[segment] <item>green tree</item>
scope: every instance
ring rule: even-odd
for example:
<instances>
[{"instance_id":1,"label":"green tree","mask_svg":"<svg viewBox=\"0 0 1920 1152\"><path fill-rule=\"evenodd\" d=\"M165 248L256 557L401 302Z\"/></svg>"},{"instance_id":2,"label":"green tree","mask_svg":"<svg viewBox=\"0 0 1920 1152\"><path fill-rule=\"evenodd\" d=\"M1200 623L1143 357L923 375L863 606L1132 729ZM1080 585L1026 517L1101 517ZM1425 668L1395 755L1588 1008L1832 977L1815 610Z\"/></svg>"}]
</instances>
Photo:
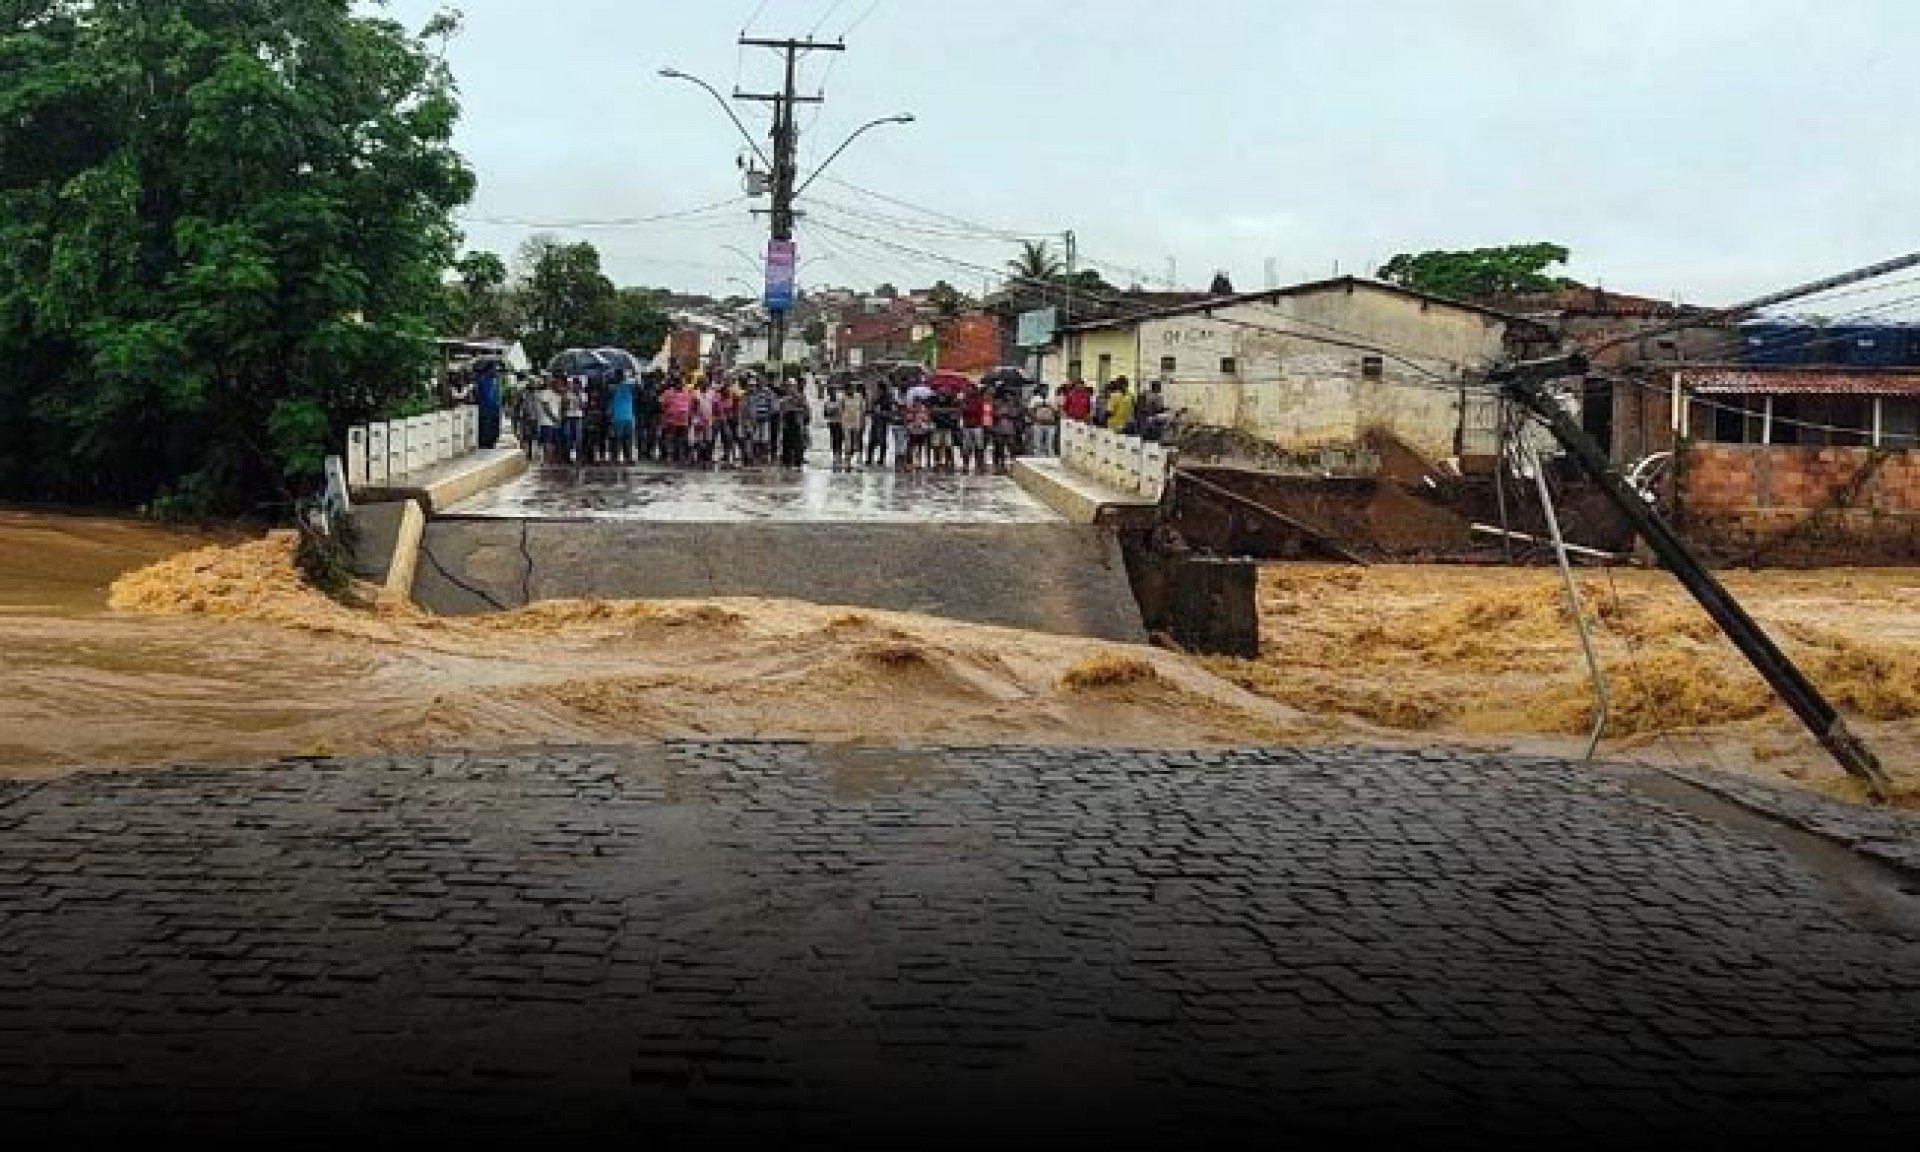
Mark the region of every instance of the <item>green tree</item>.
<instances>
[{"instance_id":1,"label":"green tree","mask_svg":"<svg viewBox=\"0 0 1920 1152\"><path fill-rule=\"evenodd\" d=\"M589 242L566 244L550 236L536 236L526 242L519 253L520 274L519 295L522 327L521 338L531 359L539 366L566 348L599 346L611 342L615 326L618 292L602 271L599 251Z\"/></svg>"},{"instance_id":2,"label":"green tree","mask_svg":"<svg viewBox=\"0 0 1920 1152\"><path fill-rule=\"evenodd\" d=\"M1023 241L1021 253L1007 264L1010 275L1017 280L1028 282L1050 282L1060 279L1064 274L1064 266L1045 241Z\"/></svg>"},{"instance_id":3,"label":"green tree","mask_svg":"<svg viewBox=\"0 0 1920 1152\"><path fill-rule=\"evenodd\" d=\"M612 322L606 343L630 351L643 361L649 360L660 352L672 327L672 319L658 306L656 294L644 288L623 288L618 291L613 305Z\"/></svg>"},{"instance_id":4,"label":"green tree","mask_svg":"<svg viewBox=\"0 0 1920 1152\"><path fill-rule=\"evenodd\" d=\"M11 432L0 440L0 495L135 503L161 496L214 508L248 508L313 472L347 426L415 398L424 385L456 237L449 213L470 198L474 179L450 144L459 109L440 45L458 20L439 16L418 35L343 0L7 0L0 4L0 365L0 403Z\"/></svg>"},{"instance_id":5,"label":"green tree","mask_svg":"<svg viewBox=\"0 0 1920 1152\"><path fill-rule=\"evenodd\" d=\"M1485 300L1508 296L1549 291L1570 285L1573 281L1547 274L1549 269L1566 263L1570 256L1568 248L1550 243L1532 244L1459 251L1437 251L1396 255L1377 273L1382 280L1412 289L1460 300Z\"/></svg>"},{"instance_id":6,"label":"green tree","mask_svg":"<svg viewBox=\"0 0 1920 1152\"><path fill-rule=\"evenodd\" d=\"M447 330L469 336L509 337L517 334L518 327L515 315L515 297L508 290L509 274L505 263L497 254L482 251L469 253L456 262L454 269L457 279L448 289Z\"/></svg>"},{"instance_id":7,"label":"green tree","mask_svg":"<svg viewBox=\"0 0 1920 1152\"><path fill-rule=\"evenodd\" d=\"M952 319L962 311L966 304L965 297L953 286L944 280L939 280L929 291L929 298L937 314L944 319Z\"/></svg>"},{"instance_id":8,"label":"green tree","mask_svg":"<svg viewBox=\"0 0 1920 1152\"><path fill-rule=\"evenodd\" d=\"M827 325L823 319L816 317L806 323L802 330L802 339L806 345L812 348L819 348L826 343L828 331Z\"/></svg>"}]
</instances>

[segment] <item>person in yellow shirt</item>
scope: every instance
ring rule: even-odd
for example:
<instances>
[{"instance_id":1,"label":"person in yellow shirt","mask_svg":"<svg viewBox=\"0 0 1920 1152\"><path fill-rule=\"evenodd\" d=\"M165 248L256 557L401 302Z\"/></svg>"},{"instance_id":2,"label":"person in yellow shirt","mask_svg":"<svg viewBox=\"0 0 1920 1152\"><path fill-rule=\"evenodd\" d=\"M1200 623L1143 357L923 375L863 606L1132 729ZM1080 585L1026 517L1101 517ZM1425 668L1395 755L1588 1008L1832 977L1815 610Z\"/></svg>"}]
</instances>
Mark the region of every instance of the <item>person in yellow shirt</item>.
<instances>
[{"instance_id":1,"label":"person in yellow shirt","mask_svg":"<svg viewBox=\"0 0 1920 1152\"><path fill-rule=\"evenodd\" d=\"M1135 403L1124 379L1116 382L1115 390L1109 400L1107 426L1110 431L1118 433L1126 432L1133 419Z\"/></svg>"}]
</instances>

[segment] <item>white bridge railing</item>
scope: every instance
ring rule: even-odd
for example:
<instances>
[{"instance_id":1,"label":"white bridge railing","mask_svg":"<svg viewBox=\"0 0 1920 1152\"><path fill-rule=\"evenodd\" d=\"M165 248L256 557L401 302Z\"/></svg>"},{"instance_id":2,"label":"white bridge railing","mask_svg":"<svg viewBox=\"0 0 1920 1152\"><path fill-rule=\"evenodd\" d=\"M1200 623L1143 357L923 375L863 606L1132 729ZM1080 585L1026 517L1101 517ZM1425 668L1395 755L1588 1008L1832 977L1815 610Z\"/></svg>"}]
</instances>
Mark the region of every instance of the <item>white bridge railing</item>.
<instances>
[{"instance_id":1,"label":"white bridge railing","mask_svg":"<svg viewBox=\"0 0 1920 1152\"><path fill-rule=\"evenodd\" d=\"M1071 471L1116 489L1155 501L1161 500L1170 481L1175 452L1161 445L1086 424L1066 420L1061 426L1061 456L1063 465Z\"/></svg>"},{"instance_id":2,"label":"white bridge railing","mask_svg":"<svg viewBox=\"0 0 1920 1152\"><path fill-rule=\"evenodd\" d=\"M380 488L449 460L476 452L479 442L478 408L470 404L417 417L350 428L345 461L349 489Z\"/></svg>"}]
</instances>

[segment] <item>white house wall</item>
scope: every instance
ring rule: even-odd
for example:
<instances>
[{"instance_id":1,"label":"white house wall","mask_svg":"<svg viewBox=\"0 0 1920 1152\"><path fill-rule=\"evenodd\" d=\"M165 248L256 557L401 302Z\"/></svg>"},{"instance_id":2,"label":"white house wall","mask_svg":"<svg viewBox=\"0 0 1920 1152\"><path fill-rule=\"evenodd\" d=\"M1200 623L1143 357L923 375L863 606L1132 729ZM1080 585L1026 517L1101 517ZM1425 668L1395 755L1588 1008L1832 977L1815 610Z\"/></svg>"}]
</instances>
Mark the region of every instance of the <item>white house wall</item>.
<instances>
[{"instance_id":1,"label":"white house wall","mask_svg":"<svg viewBox=\"0 0 1920 1152\"><path fill-rule=\"evenodd\" d=\"M1288 451L1308 452L1357 444L1371 429L1384 429L1432 459L1453 455L1460 422L1459 366L1486 367L1503 352L1504 324L1495 318L1362 286L1351 292L1339 287L1274 301L1222 307L1213 317L1192 315L1145 321L1140 330L1142 375L1157 378L1163 357L1174 356L1176 366L1165 386L1167 404L1197 423L1240 430ZM1381 346L1413 362L1384 356L1380 379L1363 376L1363 358L1374 353L1329 341ZM1472 425L1484 419L1491 437L1491 411L1469 406L1469 442L1479 439ZM1238 371L1230 376L1220 370L1224 359L1233 358Z\"/></svg>"}]
</instances>

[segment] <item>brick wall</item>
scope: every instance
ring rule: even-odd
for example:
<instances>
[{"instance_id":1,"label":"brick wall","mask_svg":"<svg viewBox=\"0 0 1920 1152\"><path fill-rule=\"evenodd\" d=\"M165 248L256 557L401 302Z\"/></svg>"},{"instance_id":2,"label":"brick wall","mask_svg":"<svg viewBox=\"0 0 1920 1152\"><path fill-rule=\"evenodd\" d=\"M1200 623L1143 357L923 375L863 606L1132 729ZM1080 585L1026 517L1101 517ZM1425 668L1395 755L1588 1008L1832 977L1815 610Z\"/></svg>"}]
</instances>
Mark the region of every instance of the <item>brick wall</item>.
<instances>
[{"instance_id":1,"label":"brick wall","mask_svg":"<svg viewBox=\"0 0 1920 1152\"><path fill-rule=\"evenodd\" d=\"M938 326L940 368L978 375L1001 365L1002 343L1000 327L996 319L989 314L961 316Z\"/></svg>"},{"instance_id":2,"label":"brick wall","mask_svg":"<svg viewBox=\"0 0 1920 1152\"><path fill-rule=\"evenodd\" d=\"M1694 444L1687 445L1677 465L1676 509L1680 526L1687 536L1713 553L1776 564L1860 564L1909 563L1920 559L1920 450L1889 452L1845 504L1840 499L1876 461L1874 450L1858 448Z\"/></svg>"}]
</instances>

